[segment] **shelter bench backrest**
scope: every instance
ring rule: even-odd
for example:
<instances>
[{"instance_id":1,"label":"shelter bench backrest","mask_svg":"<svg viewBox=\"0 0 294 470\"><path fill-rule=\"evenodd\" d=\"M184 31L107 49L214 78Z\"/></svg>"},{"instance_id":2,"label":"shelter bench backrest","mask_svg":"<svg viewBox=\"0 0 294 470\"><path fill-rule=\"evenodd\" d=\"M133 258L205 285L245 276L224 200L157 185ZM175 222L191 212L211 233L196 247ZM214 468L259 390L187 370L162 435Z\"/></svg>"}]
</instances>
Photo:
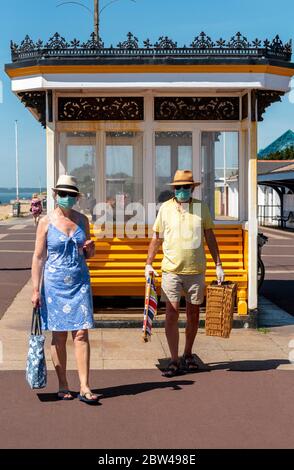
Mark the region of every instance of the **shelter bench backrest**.
<instances>
[{"instance_id":1,"label":"shelter bench backrest","mask_svg":"<svg viewBox=\"0 0 294 470\"><path fill-rule=\"evenodd\" d=\"M96 256L88 261L90 272L93 295L106 296L143 296L145 287L144 268L150 239L146 236L143 238L134 238L118 237L98 239L94 236L93 226L91 228L91 235L95 242L96 248ZM238 283L238 313L247 313L247 271L244 260L244 241L243 231L241 225L227 226L217 226L214 231L220 248L221 258L226 275L226 280L231 280ZM206 244L205 249L207 261L206 280L206 285L215 279L215 266ZM154 268L158 271L160 275L157 279L157 285L159 289L161 278L161 262L163 255L160 248L153 264Z\"/></svg>"}]
</instances>

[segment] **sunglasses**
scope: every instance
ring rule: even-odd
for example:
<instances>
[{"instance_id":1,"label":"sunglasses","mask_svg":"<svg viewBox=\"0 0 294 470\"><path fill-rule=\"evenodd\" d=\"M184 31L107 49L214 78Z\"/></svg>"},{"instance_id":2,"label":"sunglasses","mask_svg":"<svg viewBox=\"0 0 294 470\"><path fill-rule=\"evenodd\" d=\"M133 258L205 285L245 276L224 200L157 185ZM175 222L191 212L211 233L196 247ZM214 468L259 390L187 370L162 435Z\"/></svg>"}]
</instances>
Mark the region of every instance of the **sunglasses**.
<instances>
[{"instance_id":1,"label":"sunglasses","mask_svg":"<svg viewBox=\"0 0 294 470\"><path fill-rule=\"evenodd\" d=\"M58 196L62 198L69 196L72 197L76 197L78 196L74 193L65 191L57 191Z\"/></svg>"},{"instance_id":2,"label":"sunglasses","mask_svg":"<svg viewBox=\"0 0 294 470\"><path fill-rule=\"evenodd\" d=\"M192 187L192 185L188 184L189 185L182 184L184 185L178 185L177 184L176 189L191 189Z\"/></svg>"}]
</instances>

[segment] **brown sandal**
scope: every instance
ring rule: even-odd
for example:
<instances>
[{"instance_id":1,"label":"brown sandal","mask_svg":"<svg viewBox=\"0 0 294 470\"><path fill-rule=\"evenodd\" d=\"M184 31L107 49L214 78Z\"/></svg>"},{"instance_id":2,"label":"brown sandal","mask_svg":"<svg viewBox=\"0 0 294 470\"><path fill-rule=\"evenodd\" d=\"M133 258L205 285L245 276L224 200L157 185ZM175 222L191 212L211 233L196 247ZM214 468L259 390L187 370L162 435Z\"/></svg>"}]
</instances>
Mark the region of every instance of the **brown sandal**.
<instances>
[{"instance_id":1,"label":"brown sandal","mask_svg":"<svg viewBox=\"0 0 294 470\"><path fill-rule=\"evenodd\" d=\"M191 372L198 371L199 369L199 365L197 360L197 356L194 354L190 354L192 355L183 355L182 360L183 364L183 368L187 371Z\"/></svg>"},{"instance_id":2,"label":"brown sandal","mask_svg":"<svg viewBox=\"0 0 294 470\"><path fill-rule=\"evenodd\" d=\"M176 361L170 361L170 362L167 367L162 374L164 377L171 378L176 376L183 375L184 372L180 365L180 363Z\"/></svg>"}]
</instances>

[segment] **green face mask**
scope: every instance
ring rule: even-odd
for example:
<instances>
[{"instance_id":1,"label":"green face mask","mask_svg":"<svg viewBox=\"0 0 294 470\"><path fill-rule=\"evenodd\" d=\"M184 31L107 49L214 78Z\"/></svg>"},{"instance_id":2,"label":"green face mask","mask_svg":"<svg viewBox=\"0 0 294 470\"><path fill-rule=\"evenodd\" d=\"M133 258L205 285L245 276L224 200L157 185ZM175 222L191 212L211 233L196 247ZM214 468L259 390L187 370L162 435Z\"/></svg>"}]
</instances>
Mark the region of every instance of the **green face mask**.
<instances>
[{"instance_id":1,"label":"green face mask","mask_svg":"<svg viewBox=\"0 0 294 470\"><path fill-rule=\"evenodd\" d=\"M190 188L181 188L175 190L175 195L178 201L181 202L186 202L190 200L192 192L192 189Z\"/></svg>"},{"instance_id":2,"label":"green face mask","mask_svg":"<svg viewBox=\"0 0 294 470\"><path fill-rule=\"evenodd\" d=\"M76 197L70 196L63 197L57 196L57 203L60 208L67 209L71 209L74 205L76 202Z\"/></svg>"}]
</instances>

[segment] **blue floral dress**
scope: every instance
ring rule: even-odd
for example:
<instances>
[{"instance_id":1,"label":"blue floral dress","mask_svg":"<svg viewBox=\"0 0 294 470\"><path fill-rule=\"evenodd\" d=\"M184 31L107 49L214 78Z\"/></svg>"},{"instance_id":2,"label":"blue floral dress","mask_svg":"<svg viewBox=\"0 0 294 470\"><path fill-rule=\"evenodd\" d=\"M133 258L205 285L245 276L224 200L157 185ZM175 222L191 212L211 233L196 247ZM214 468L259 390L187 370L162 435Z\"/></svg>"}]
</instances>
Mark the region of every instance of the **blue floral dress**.
<instances>
[{"instance_id":1,"label":"blue floral dress","mask_svg":"<svg viewBox=\"0 0 294 470\"><path fill-rule=\"evenodd\" d=\"M47 240L47 258L45 263L41 294L41 308L40 308L42 324L42 329L54 331L72 331L93 328L94 324L93 315L93 301L90 283L90 276L83 252L83 245L86 239L86 235L84 227L80 223L72 236L68 236L54 225L49 217L50 222L48 227Z\"/></svg>"}]
</instances>

